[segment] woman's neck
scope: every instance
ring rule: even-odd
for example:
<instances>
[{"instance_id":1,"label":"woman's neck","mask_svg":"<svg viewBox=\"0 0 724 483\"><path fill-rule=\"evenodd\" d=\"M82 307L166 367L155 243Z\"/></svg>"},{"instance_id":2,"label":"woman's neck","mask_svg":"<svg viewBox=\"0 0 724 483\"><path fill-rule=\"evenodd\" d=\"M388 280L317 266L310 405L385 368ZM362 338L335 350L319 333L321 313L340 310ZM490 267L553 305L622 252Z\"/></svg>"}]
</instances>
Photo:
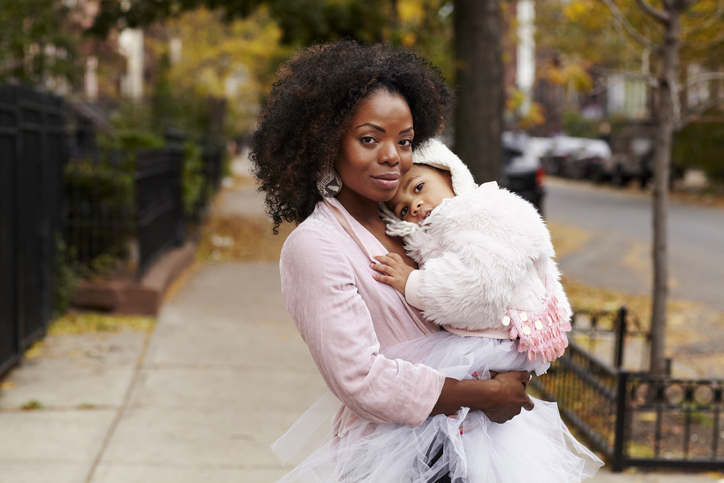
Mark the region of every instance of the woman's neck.
<instances>
[{"instance_id":1,"label":"woman's neck","mask_svg":"<svg viewBox=\"0 0 724 483\"><path fill-rule=\"evenodd\" d=\"M338 201L352 217L371 233L388 251L396 253L402 257L403 261L414 269L418 268L416 263L406 254L401 239L397 238L393 238L386 234L386 229L384 221L380 218L379 213L378 202L348 194L343 189L336 197Z\"/></svg>"},{"instance_id":2,"label":"woman's neck","mask_svg":"<svg viewBox=\"0 0 724 483\"><path fill-rule=\"evenodd\" d=\"M343 190L336 197L339 202L352 217L361 224L366 227L374 226L383 223L379 216L378 202L364 198L348 194Z\"/></svg>"}]
</instances>

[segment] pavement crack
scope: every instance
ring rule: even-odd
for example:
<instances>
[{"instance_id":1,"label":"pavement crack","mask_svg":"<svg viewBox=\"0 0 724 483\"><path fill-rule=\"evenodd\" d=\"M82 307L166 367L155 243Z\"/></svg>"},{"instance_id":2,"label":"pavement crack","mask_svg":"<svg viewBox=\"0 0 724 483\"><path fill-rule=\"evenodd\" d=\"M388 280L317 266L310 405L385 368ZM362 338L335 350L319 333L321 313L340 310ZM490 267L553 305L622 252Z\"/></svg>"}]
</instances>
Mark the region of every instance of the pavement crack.
<instances>
[{"instance_id":1,"label":"pavement crack","mask_svg":"<svg viewBox=\"0 0 724 483\"><path fill-rule=\"evenodd\" d=\"M84 483L91 483L94 477L98 467L114 435L117 428L124 416L126 412L133 393L141 377L143 367L153 331L150 331L146 334L142 348L135 365L132 379L125 393L120 406L112 422L94 459L88 474Z\"/></svg>"}]
</instances>

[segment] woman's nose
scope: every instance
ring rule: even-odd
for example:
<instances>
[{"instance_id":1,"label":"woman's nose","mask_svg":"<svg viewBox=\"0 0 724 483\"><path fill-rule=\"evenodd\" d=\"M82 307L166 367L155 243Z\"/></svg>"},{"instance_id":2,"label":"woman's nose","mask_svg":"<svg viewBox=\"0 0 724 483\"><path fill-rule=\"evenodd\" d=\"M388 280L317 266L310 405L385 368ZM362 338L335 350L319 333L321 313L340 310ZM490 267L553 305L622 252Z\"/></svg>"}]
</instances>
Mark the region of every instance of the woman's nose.
<instances>
[{"instance_id":1,"label":"woman's nose","mask_svg":"<svg viewBox=\"0 0 724 483\"><path fill-rule=\"evenodd\" d=\"M392 143L383 143L380 149L379 160L382 163L386 163L394 166L398 164L400 160L396 144Z\"/></svg>"}]
</instances>

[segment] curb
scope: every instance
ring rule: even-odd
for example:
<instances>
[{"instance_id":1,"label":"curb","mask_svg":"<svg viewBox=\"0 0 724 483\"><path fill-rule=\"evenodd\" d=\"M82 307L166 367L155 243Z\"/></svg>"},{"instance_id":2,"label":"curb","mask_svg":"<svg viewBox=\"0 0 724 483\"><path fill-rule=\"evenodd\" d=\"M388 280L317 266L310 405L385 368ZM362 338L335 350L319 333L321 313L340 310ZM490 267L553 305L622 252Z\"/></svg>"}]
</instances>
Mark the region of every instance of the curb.
<instances>
[{"instance_id":1,"label":"curb","mask_svg":"<svg viewBox=\"0 0 724 483\"><path fill-rule=\"evenodd\" d=\"M181 247L172 250L163 255L147 272L140 281L125 279L117 280L81 281L75 291L71 301L71 306L76 309L97 310L110 313L144 315L157 316L166 291L171 283L188 267L193 263L195 254L195 243L188 242Z\"/></svg>"}]
</instances>

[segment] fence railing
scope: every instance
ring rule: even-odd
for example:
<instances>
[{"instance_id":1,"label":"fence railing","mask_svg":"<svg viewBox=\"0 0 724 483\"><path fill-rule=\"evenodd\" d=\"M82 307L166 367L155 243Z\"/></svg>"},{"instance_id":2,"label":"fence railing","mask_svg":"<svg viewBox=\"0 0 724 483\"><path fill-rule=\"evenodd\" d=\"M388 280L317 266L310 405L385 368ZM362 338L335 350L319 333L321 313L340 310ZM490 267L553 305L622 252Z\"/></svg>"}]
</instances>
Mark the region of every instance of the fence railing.
<instances>
[{"instance_id":1,"label":"fence railing","mask_svg":"<svg viewBox=\"0 0 724 483\"><path fill-rule=\"evenodd\" d=\"M0 376L17 362L26 348L44 333L54 306L54 284L56 260L56 232L59 226L61 203L62 170L68 156L64 119L64 104L62 98L23 86L0 86L0 280L2 284L0 291Z\"/></svg>"},{"instance_id":2,"label":"fence railing","mask_svg":"<svg viewBox=\"0 0 724 483\"><path fill-rule=\"evenodd\" d=\"M90 155L73 158L65 170L64 183L65 205L64 226L64 235L69 258L84 267L92 267L103 261L98 258L105 256L111 259L124 258L128 249L128 237L131 232L134 210L133 202L134 182L132 174L122 167L123 157L120 152L99 150Z\"/></svg>"},{"instance_id":3,"label":"fence railing","mask_svg":"<svg viewBox=\"0 0 724 483\"><path fill-rule=\"evenodd\" d=\"M133 153L108 151L97 146L93 126L79 119L74 137L67 136L69 124L68 112L63 98L22 86L0 86L0 284L0 378L19 361L23 352L31 343L44 334L55 305L57 248L62 246L63 261L86 273L108 269L114 270L124 258L132 258L123 271L126 276L132 274L140 278L164 251L182 242L187 228L182 197L182 169L185 153L181 135L169 135L165 148L139 151L134 159ZM206 148L203 154L203 190L197 206L200 213L220 183L223 148ZM133 247L135 239L138 247L137 259ZM198 223L201 217L193 214L193 222Z\"/></svg>"},{"instance_id":4,"label":"fence railing","mask_svg":"<svg viewBox=\"0 0 724 483\"><path fill-rule=\"evenodd\" d=\"M621 366L625 343L627 312L623 308L605 315L614 324L609 328L617 334L614 359L619 367L605 363L573 340L563 357L553 363L547 375L532 380L532 386L546 399L556 401L563 416L596 450L600 451L616 471L621 471L627 467L670 467L682 469L724 470L724 428L722 423L724 379L689 380L667 376L654 376L643 373L631 373ZM640 335L635 329L632 335Z\"/></svg>"},{"instance_id":5,"label":"fence railing","mask_svg":"<svg viewBox=\"0 0 724 483\"><path fill-rule=\"evenodd\" d=\"M185 152L182 134L170 130L166 136L167 145L161 148L139 150L134 154L97 148L87 152L76 146L73 152L86 154L71 161L65 173L65 184L67 207L65 238L74 261L94 272L98 267L107 268L108 261L126 260L133 263L121 263L124 273L142 277L151 264L166 250L183 242L187 229L198 226L213 194L218 190L222 171L223 146L208 146L204 148L202 158L203 166L198 173L203 179L195 204L187 208L182 200L182 176Z\"/></svg>"},{"instance_id":6,"label":"fence railing","mask_svg":"<svg viewBox=\"0 0 724 483\"><path fill-rule=\"evenodd\" d=\"M181 174L183 159L183 150L180 136L168 136L169 144L164 148L138 151L136 162L135 187L137 214L136 231L139 247L139 257L138 278L142 275L157 258L167 250L182 243L184 238L184 225L181 192Z\"/></svg>"}]
</instances>

